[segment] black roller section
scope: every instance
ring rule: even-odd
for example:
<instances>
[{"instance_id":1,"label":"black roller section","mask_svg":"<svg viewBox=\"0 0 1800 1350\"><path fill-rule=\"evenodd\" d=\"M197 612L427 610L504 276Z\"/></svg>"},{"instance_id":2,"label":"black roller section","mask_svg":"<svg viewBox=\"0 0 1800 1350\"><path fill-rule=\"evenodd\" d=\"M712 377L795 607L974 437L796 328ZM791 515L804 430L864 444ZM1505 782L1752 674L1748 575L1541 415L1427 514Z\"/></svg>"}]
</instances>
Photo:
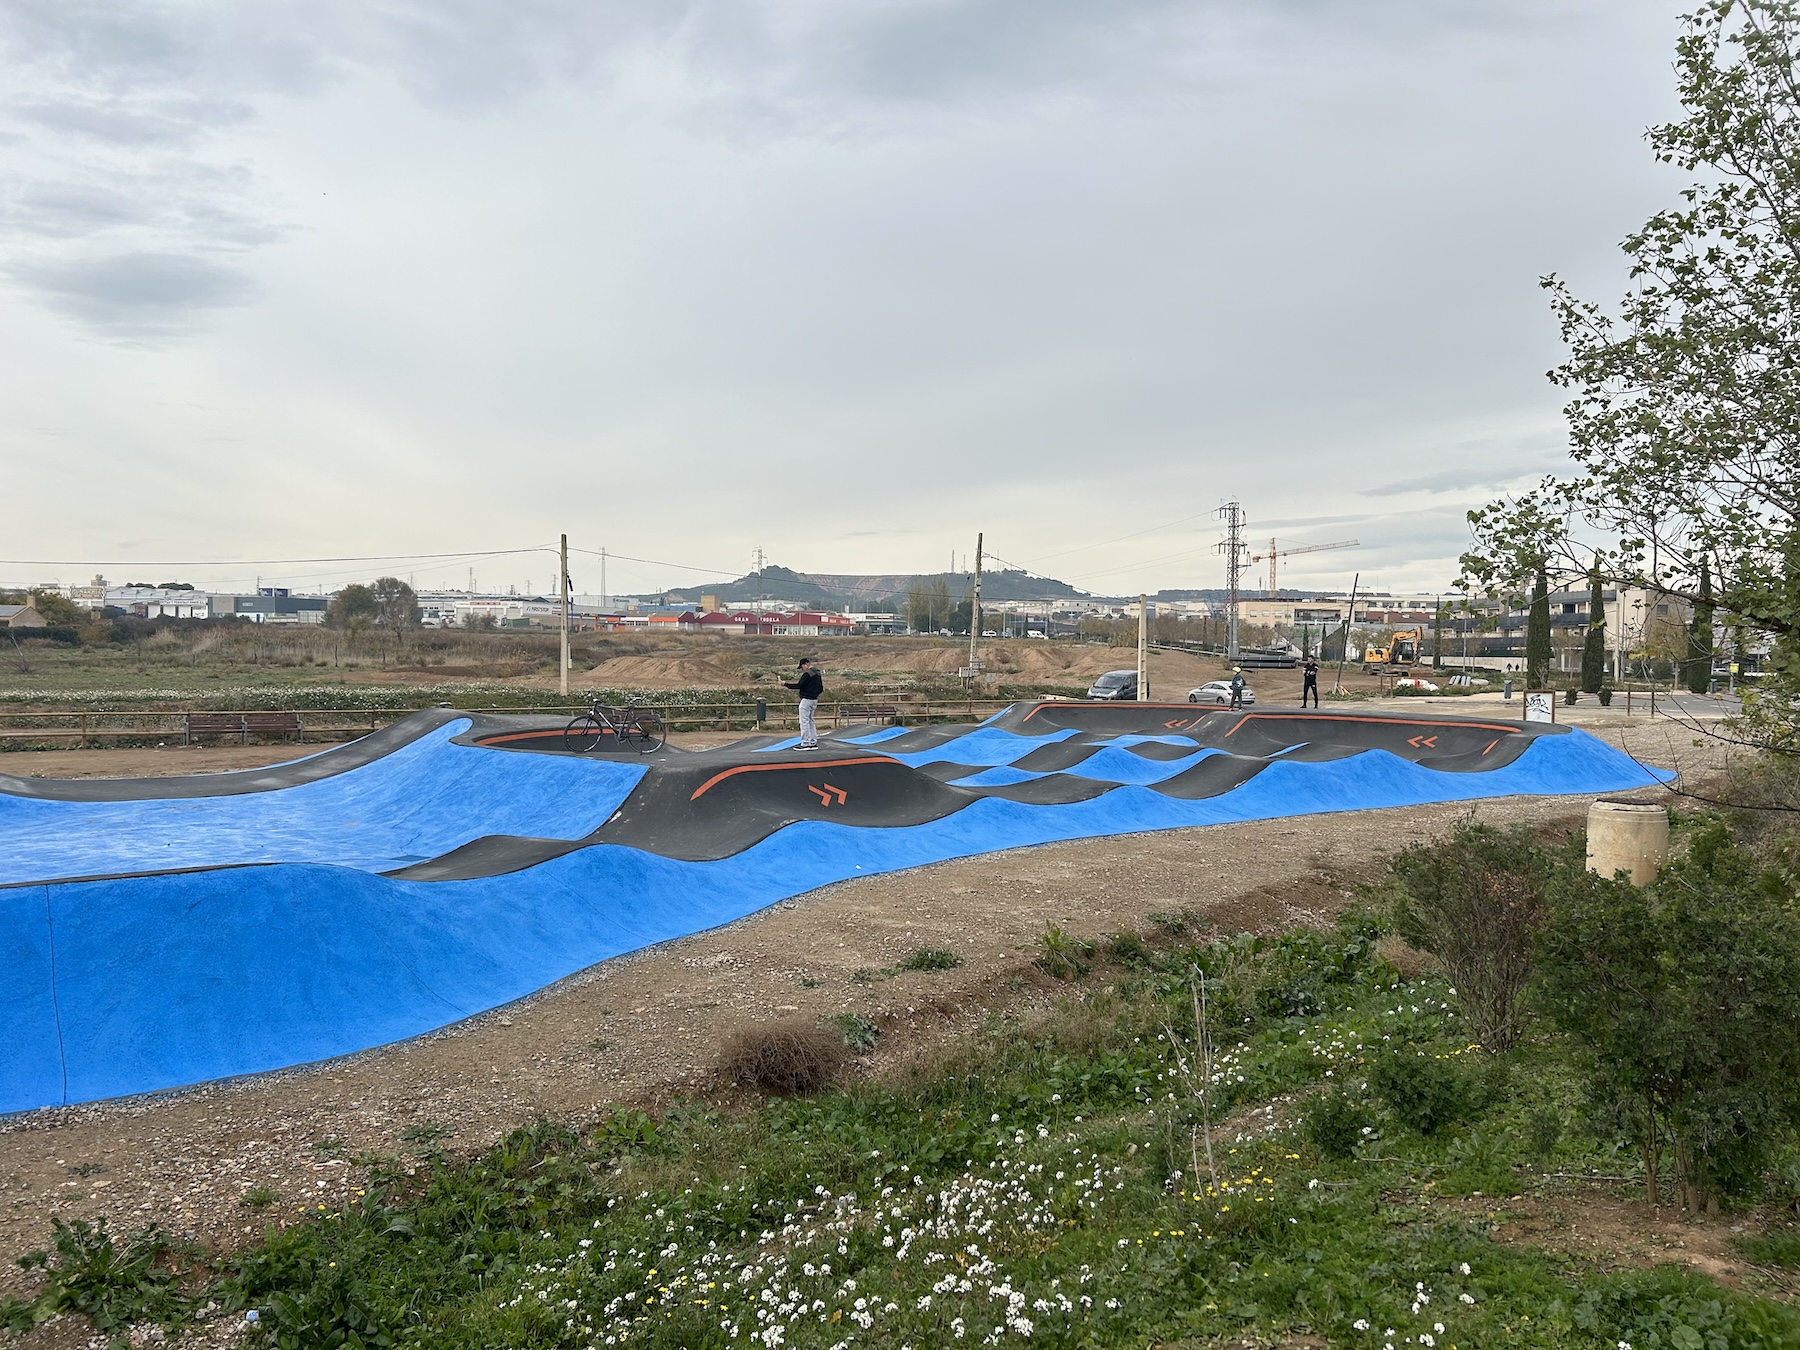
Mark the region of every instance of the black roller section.
<instances>
[{"instance_id":1,"label":"black roller section","mask_svg":"<svg viewBox=\"0 0 1800 1350\"><path fill-rule=\"evenodd\" d=\"M1098 752L1102 746L1084 740L1077 741L1060 741L1035 748L1013 763L1011 767L1030 772L1055 772L1069 769L1083 762ZM1194 753L1191 746L1182 751L1188 754Z\"/></svg>"},{"instance_id":2,"label":"black roller section","mask_svg":"<svg viewBox=\"0 0 1800 1350\"><path fill-rule=\"evenodd\" d=\"M586 847L594 841L593 836L574 841L523 836L493 835L479 838L438 857L381 874L392 878L413 881L455 881L520 871Z\"/></svg>"},{"instance_id":3,"label":"black roller section","mask_svg":"<svg viewBox=\"0 0 1800 1350\"><path fill-rule=\"evenodd\" d=\"M1221 795L1245 783L1268 767L1269 760L1226 754L1208 756L1195 766L1163 782L1150 785L1149 790L1184 800L1197 800Z\"/></svg>"},{"instance_id":4,"label":"black roller section","mask_svg":"<svg viewBox=\"0 0 1800 1350\"><path fill-rule=\"evenodd\" d=\"M1148 760L1159 762L1168 762L1189 757L1195 753L1195 745L1191 743L1183 744L1173 744L1162 741L1146 741L1141 743L1125 747L1128 752Z\"/></svg>"},{"instance_id":5,"label":"black roller section","mask_svg":"<svg viewBox=\"0 0 1800 1350\"><path fill-rule=\"evenodd\" d=\"M695 755L668 761L649 774L589 842L621 844L684 860L715 860L740 852L786 825L807 819L865 828L908 826L928 823L968 806L975 795L947 786L890 757L866 751L862 753Z\"/></svg>"},{"instance_id":6,"label":"black roller section","mask_svg":"<svg viewBox=\"0 0 1800 1350\"><path fill-rule=\"evenodd\" d=\"M991 766L964 764L951 761L934 761L919 767L918 771L940 782L950 783L985 772Z\"/></svg>"},{"instance_id":7,"label":"black roller section","mask_svg":"<svg viewBox=\"0 0 1800 1350\"><path fill-rule=\"evenodd\" d=\"M1043 777L1013 784L967 790L982 795L1033 805L1060 805L1089 800L1119 789L1123 785L1069 774L1048 774Z\"/></svg>"}]
</instances>

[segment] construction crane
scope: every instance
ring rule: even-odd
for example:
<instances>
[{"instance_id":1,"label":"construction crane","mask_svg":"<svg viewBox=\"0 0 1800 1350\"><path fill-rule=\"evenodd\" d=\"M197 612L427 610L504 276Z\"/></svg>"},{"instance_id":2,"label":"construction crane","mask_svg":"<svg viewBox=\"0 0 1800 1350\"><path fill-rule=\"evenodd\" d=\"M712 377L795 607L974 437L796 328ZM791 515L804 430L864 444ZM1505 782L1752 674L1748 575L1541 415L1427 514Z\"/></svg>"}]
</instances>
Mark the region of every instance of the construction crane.
<instances>
[{"instance_id":1,"label":"construction crane","mask_svg":"<svg viewBox=\"0 0 1800 1350\"><path fill-rule=\"evenodd\" d=\"M1278 548L1276 539L1271 539L1268 551L1264 554L1250 554L1250 562L1268 561L1268 599L1278 599L1277 571L1279 558L1301 554L1355 547L1360 547L1360 541L1356 540Z\"/></svg>"}]
</instances>

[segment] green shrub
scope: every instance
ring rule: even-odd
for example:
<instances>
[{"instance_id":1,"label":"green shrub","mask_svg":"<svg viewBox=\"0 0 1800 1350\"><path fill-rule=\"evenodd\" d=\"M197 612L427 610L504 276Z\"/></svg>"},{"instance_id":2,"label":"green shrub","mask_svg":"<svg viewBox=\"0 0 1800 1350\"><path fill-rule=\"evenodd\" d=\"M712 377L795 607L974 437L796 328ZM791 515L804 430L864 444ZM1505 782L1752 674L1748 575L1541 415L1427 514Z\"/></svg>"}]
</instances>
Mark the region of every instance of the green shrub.
<instances>
[{"instance_id":1,"label":"green shrub","mask_svg":"<svg viewBox=\"0 0 1800 1350\"><path fill-rule=\"evenodd\" d=\"M1370 1086L1399 1121L1421 1135L1433 1135L1443 1127L1476 1117L1487 1105L1491 1097L1483 1070L1464 1054L1413 1050L1395 1050L1381 1056L1371 1067Z\"/></svg>"},{"instance_id":2,"label":"green shrub","mask_svg":"<svg viewBox=\"0 0 1800 1350\"><path fill-rule=\"evenodd\" d=\"M1118 964L1134 966L1149 966L1153 959L1153 953L1142 937L1135 930L1123 930L1112 935L1107 941L1107 956Z\"/></svg>"},{"instance_id":3,"label":"green shrub","mask_svg":"<svg viewBox=\"0 0 1800 1350\"><path fill-rule=\"evenodd\" d=\"M962 965L962 958L953 952L944 949L928 948L920 948L908 955L899 965L898 969L906 971L939 971L952 969Z\"/></svg>"},{"instance_id":4,"label":"green shrub","mask_svg":"<svg viewBox=\"0 0 1800 1350\"><path fill-rule=\"evenodd\" d=\"M1091 941L1066 935L1060 927L1054 924L1047 924L1045 932L1039 936L1038 942L1042 950L1034 963L1046 973L1057 979L1075 979L1087 974L1096 949Z\"/></svg>"},{"instance_id":5,"label":"green shrub","mask_svg":"<svg viewBox=\"0 0 1800 1350\"><path fill-rule=\"evenodd\" d=\"M1335 1160L1348 1160L1354 1156L1357 1148L1372 1130L1372 1118L1367 1108L1339 1087L1312 1101L1303 1117L1303 1134L1323 1157Z\"/></svg>"},{"instance_id":6,"label":"green shrub","mask_svg":"<svg viewBox=\"0 0 1800 1350\"><path fill-rule=\"evenodd\" d=\"M19 1259L22 1268L45 1270L45 1285L34 1302L37 1320L55 1313L76 1312L86 1315L98 1330L107 1331L144 1321L168 1321L183 1315L184 1304L170 1271L162 1264L170 1246L167 1235L155 1227L132 1233L121 1243L115 1243L103 1218L91 1224L84 1220L64 1221L53 1217L54 1252L32 1251ZM5 1317L17 1321L17 1307L6 1309Z\"/></svg>"},{"instance_id":7,"label":"green shrub","mask_svg":"<svg viewBox=\"0 0 1800 1350\"><path fill-rule=\"evenodd\" d=\"M1395 899L1397 931L1413 946L1437 955L1446 965L1461 1008L1483 1048L1503 1052L1516 1042L1524 1021L1524 996L1532 974L1534 940L1546 914L1546 889L1553 874L1570 866L1585 866L1578 850L1543 848L1536 843L1528 826L1501 831L1467 817L1460 821L1446 841L1408 847L1393 860L1392 872L1401 889Z\"/></svg>"},{"instance_id":8,"label":"green shrub","mask_svg":"<svg viewBox=\"0 0 1800 1350\"><path fill-rule=\"evenodd\" d=\"M836 1030L842 1037L846 1047L858 1054L870 1053L876 1048L879 1038L879 1028L873 1020L860 1014L846 1012L821 1018L821 1025Z\"/></svg>"},{"instance_id":9,"label":"green shrub","mask_svg":"<svg viewBox=\"0 0 1800 1350\"><path fill-rule=\"evenodd\" d=\"M1551 918L1540 943L1543 1003L1553 1020L1585 1048L1591 1115L1635 1141L1643 1154L1649 1197L1655 1202L1663 1155L1671 1144L1685 1208L1705 1203L1710 1196L1754 1194L1800 1119L1800 925L1787 870L1764 865L1736 845L1724 824L1709 820L1692 835L1686 855L1667 865L1647 890L1569 866L1560 871L1551 892Z\"/></svg>"},{"instance_id":10,"label":"green shrub","mask_svg":"<svg viewBox=\"0 0 1800 1350\"><path fill-rule=\"evenodd\" d=\"M1510 1195L1516 1187L1516 1177L1512 1169L1514 1137L1501 1131L1475 1129L1451 1142L1446 1155L1450 1170L1440 1184L1444 1193Z\"/></svg>"}]
</instances>

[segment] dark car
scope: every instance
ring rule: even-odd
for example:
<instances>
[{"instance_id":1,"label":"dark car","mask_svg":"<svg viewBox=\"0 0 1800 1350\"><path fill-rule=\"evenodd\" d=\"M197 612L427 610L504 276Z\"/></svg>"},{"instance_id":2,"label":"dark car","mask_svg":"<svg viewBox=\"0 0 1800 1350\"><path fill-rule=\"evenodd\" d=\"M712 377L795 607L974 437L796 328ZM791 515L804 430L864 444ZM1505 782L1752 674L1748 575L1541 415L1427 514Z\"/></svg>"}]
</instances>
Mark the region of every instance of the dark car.
<instances>
[{"instance_id":1,"label":"dark car","mask_svg":"<svg viewBox=\"0 0 1800 1350\"><path fill-rule=\"evenodd\" d=\"M1132 669L1109 671L1096 678L1087 692L1087 698L1091 700L1118 701L1136 700L1138 692L1137 672Z\"/></svg>"}]
</instances>

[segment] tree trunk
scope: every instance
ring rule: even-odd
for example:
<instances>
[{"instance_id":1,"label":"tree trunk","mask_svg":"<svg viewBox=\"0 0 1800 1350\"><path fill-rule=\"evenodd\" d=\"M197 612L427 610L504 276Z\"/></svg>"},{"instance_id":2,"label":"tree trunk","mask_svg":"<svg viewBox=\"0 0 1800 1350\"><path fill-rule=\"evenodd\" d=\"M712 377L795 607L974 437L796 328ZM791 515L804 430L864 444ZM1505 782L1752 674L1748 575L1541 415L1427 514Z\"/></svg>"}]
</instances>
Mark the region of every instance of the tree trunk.
<instances>
[{"instance_id":1,"label":"tree trunk","mask_svg":"<svg viewBox=\"0 0 1800 1350\"><path fill-rule=\"evenodd\" d=\"M1546 688L1552 655L1551 628L1548 594L1548 581L1545 569L1540 567L1537 572L1528 619L1526 660L1527 690L1540 690Z\"/></svg>"},{"instance_id":2,"label":"tree trunk","mask_svg":"<svg viewBox=\"0 0 1800 1350\"><path fill-rule=\"evenodd\" d=\"M1598 572L1592 572L1589 579L1590 587L1588 625L1582 656L1581 686L1582 692L1597 694L1605 684L1606 670L1606 632L1603 589Z\"/></svg>"}]
</instances>

